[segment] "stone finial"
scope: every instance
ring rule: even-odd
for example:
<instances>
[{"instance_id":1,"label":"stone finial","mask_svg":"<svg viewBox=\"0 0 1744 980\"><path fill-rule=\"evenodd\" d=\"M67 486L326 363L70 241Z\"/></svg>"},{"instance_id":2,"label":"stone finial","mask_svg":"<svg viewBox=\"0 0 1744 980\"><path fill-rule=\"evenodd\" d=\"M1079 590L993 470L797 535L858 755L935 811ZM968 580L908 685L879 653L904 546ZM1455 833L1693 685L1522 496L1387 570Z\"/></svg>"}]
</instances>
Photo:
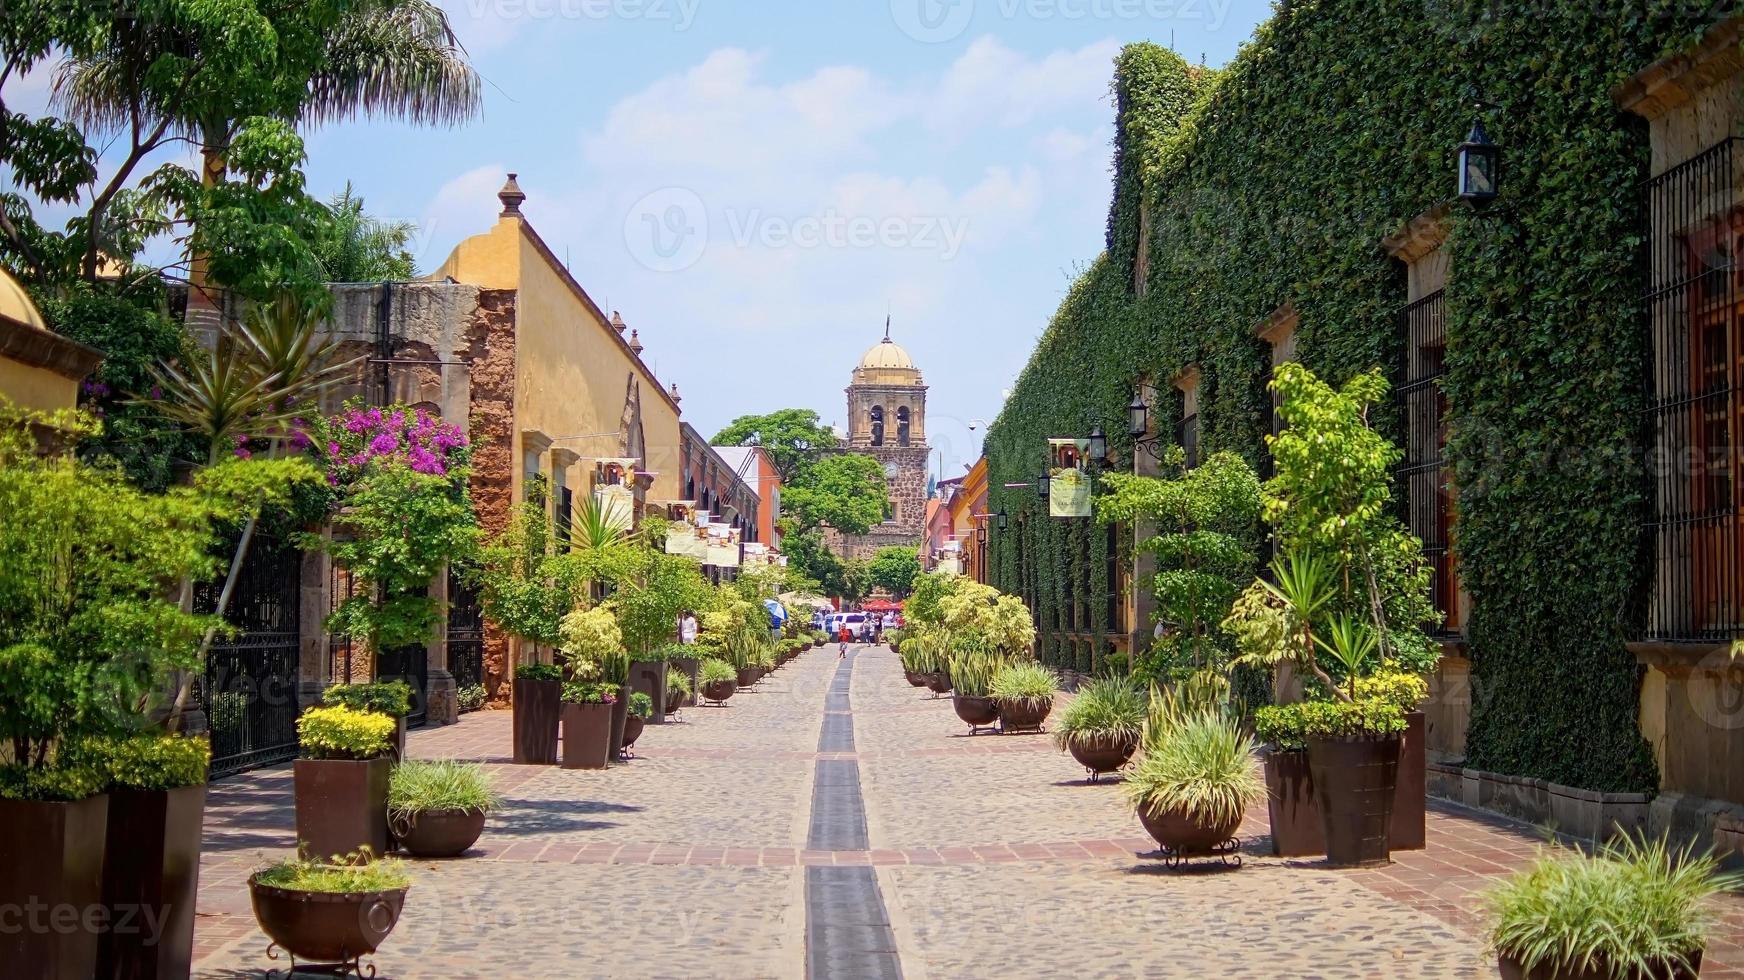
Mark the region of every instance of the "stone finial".
<instances>
[{"instance_id":1,"label":"stone finial","mask_svg":"<svg viewBox=\"0 0 1744 980\"><path fill-rule=\"evenodd\" d=\"M678 386L676 382L672 382L669 387L669 395L674 403L678 403L682 401Z\"/></svg>"},{"instance_id":2,"label":"stone finial","mask_svg":"<svg viewBox=\"0 0 1744 980\"><path fill-rule=\"evenodd\" d=\"M629 344L630 349L639 357L644 349L644 345L640 342L638 331L632 329L630 333Z\"/></svg>"},{"instance_id":3,"label":"stone finial","mask_svg":"<svg viewBox=\"0 0 1744 980\"><path fill-rule=\"evenodd\" d=\"M613 310L610 322L612 327L621 335L626 331L626 324L617 310Z\"/></svg>"},{"instance_id":4,"label":"stone finial","mask_svg":"<svg viewBox=\"0 0 1744 980\"><path fill-rule=\"evenodd\" d=\"M497 195L503 206L500 216L520 216L520 206L526 199L526 195L518 186L516 173L510 172L502 188Z\"/></svg>"}]
</instances>

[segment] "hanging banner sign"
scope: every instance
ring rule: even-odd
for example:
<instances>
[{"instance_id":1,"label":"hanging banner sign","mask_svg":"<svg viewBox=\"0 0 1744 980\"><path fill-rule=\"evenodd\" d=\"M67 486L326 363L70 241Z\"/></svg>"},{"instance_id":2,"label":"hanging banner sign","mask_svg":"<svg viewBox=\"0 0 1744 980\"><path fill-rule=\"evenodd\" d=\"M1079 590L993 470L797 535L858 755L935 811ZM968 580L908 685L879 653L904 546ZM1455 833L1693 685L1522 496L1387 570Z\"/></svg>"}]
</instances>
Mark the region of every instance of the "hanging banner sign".
<instances>
[{"instance_id":1,"label":"hanging banner sign","mask_svg":"<svg viewBox=\"0 0 1744 980\"><path fill-rule=\"evenodd\" d=\"M1084 518L1091 516L1091 487L1087 464L1088 440L1076 439L1050 439L1048 469L1050 479L1049 508L1050 516L1058 518Z\"/></svg>"},{"instance_id":2,"label":"hanging banner sign","mask_svg":"<svg viewBox=\"0 0 1744 980\"><path fill-rule=\"evenodd\" d=\"M607 522L613 526L626 531L633 527L636 504L633 482L636 460L632 458L605 458L598 460L598 470L602 481L595 488L596 503Z\"/></svg>"},{"instance_id":3,"label":"hanging banner sign","mask_svg":"<svg viewBox=\"0 0 1744 980\"><path fill-rule=\"evenodd\" d=\"M700 562L706 558L707 547L706 532L700 533L695 523L695 501L679 501L668 505L669 523L666 536L666 550L668 554L693 558Z\"/></svg>"},{"instance_id":4,"label":"hanging banner sign","mask_svg":"<svg viewBox=\"0 0 1744 980\"><path fill-rule=\"evenodd\" d=\"M705 563L714 567L732 568L739 567L741 563L740 552L740 532L727 524L716 523L708 525L707 554Z\"/></svg>"}]
</instances>

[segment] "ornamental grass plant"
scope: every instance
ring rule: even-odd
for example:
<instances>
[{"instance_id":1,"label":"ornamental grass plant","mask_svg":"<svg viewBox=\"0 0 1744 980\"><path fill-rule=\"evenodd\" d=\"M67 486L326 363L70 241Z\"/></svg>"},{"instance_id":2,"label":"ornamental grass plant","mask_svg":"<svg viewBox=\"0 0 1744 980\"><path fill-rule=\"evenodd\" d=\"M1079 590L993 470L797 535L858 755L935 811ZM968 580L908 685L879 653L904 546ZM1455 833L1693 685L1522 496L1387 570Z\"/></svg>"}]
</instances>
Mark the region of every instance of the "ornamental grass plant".
<instances>
[{"instance_id":1,"label":"ornamental grass plant","mask_svg":"<svg viewBox=\"0 0 1744 980\"><path fill-rule=\"evenodd\" d=\"M988 686L989 696L997 700L1004 701L1038 703L1051 702L1060 680L1053 670L1032 661L1021 661L1004 664L993 673Z\"/></svg>"},{"instance_id":2,"label":"ornamental grass plant","mask_svg":"<svg viewBox=\"0 0 1744 980\"><path fill-rule=\"evenodd\" d=\"M334 894L355 894L397 890L410 886L410 878L401 859L389 857L372 860L367 848L346 857L343 863L325 863L301 859L287 859L268 866L255 874L255 881L262 886L295 891Z\"/></svg>"},{"instance_id":3,"label":"ornamental grass plant","mask_svg":"<svg viewBox=\"0 0 1744 980\"><path fill-rule=\"evenodd\" d=\"M1192 715L1148 745L1144 755L1126 778L1125 793L1136 813L1155 815L1170 811L1210 827L1238 822L1247 808L1265 796L1265 787L1253 760L1254 741L1241 731L1234 719L1210 710Z\"/></svg>"},{"instance_id":4,"label":"ornamental grass plant","mask_svg":"<svg viewBox=\"0 0 1744 980\"><path fill-rule=\"evenodd\" d=\"M1062 711L1053 728L1052 737L1058 748L1065 750L1075 745L1082 749L1098 743L1136 741L1143 733L1148 711L1147 699L1127 677L1112 677L1093 680L1081 686L1073 698Z\"/></svg>"},{"instance_id":5,"label":"ornamental grass plant","mask_svg":"<svg viewBox=\"0 0 1744 980\"><path fill-rule=\"evenodd\" d=\"M441 811L460 811L470 813L488 813L500 807L501 799L494 791L491 778L483 766L454 760L417 760L401 763L395 767L390 778L388 812L391 821L405 821L422 813Z\"/></svg>"},{"instance_id":6,"label":"ornamental grass plant","mask_svg":"<svg viewBox=\"0 0 1744 980\"><path fill-rule=\"evenodd\" d=\"M1705 948L1718 913L1709 899L1719 893L1744 887L1744 876L1720 873L1717 859L1710 853L1697 854L1691 845L1674 851L1663 838L1652 840L1624 838L1589 855L1577 849L1555 848L1484 895L1493 922L1489 939L1494 951L1518 961L1526 969L1548 964L1565 971L1597 971L1608 977L1669 976L1675 968L1691 965L1691 957Z\"/></svg>"},{"instance_id":7,"label":"ornamental grass plant","mask_svg":"<svg viewBox=\"0 0 1744 980\"><path fill-rule=\"evenodd\" d=\"M736 681L737 675L735 668L725 661L715 658L707 658L702 661L699 667L699 683L704 686L721 681Z\"/></svg>"}]
</instances>

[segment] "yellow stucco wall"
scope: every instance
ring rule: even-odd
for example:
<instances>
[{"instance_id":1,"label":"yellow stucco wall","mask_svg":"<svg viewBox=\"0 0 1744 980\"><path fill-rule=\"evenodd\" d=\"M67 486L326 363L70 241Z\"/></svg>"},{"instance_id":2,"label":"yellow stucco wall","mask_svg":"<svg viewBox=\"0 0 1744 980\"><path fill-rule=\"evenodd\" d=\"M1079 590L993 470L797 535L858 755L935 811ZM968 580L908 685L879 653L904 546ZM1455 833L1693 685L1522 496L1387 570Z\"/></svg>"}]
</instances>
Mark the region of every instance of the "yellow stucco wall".
<instances>
[{"instance_id":1,"label":"yellow stucco wall","mask_svg":"<svg viewBox=\"0 0 1744 980\"><path fill-rule=\"evenodd\" d=\"M516 289L516 404L513 482L516 500L522 499L522 433L533 431L555 440L552 448L568 450L582 457L567 472L567 485L579 491L587 486L595 458L618 456L620 443L617 437L567 438L591 433L618 432L623 421L628 383L633 374L639 381L641 414L646 453L642 466L657 473L647 497L654 502L680 499L680 417L663 393L663 384L624 346L622 339L555 261L522 219L504 216L489 232L462 241L430 278L446 277L485 288ZM549 452L540 467L548 473Z\"/></svg>"},{"instance_id":2,"label":"yellow stucco wall","mask_svg":"<svg viewBox=\"0 0 1744 980\"><path fill-rule=\"evenodd\" d=\"M79 382L54 371L17 362L0 356L0 397L19 407L35 411L51 411L76 407Z\"/></svg>"}]
</instances>

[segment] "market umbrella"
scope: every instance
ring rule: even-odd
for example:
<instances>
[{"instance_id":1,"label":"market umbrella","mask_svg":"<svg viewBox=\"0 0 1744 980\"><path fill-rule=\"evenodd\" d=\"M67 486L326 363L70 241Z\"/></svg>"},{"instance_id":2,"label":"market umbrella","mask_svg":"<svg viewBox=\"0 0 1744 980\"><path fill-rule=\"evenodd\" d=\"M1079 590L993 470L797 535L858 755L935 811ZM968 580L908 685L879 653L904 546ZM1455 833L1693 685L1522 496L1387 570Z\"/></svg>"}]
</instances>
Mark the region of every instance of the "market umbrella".
<instances>
[{"instance_id":1,"label":"market umbrella","mask_svg":"<svg viewBox=\"0 0 1744 980\"><path fill-rule=\"evenodd\" d=\"M778 602L772 599L766 599L763 603L771 618L773 627L779 628L783 625L788 616L787 610Z\"/></svg>"}]
</instances>

